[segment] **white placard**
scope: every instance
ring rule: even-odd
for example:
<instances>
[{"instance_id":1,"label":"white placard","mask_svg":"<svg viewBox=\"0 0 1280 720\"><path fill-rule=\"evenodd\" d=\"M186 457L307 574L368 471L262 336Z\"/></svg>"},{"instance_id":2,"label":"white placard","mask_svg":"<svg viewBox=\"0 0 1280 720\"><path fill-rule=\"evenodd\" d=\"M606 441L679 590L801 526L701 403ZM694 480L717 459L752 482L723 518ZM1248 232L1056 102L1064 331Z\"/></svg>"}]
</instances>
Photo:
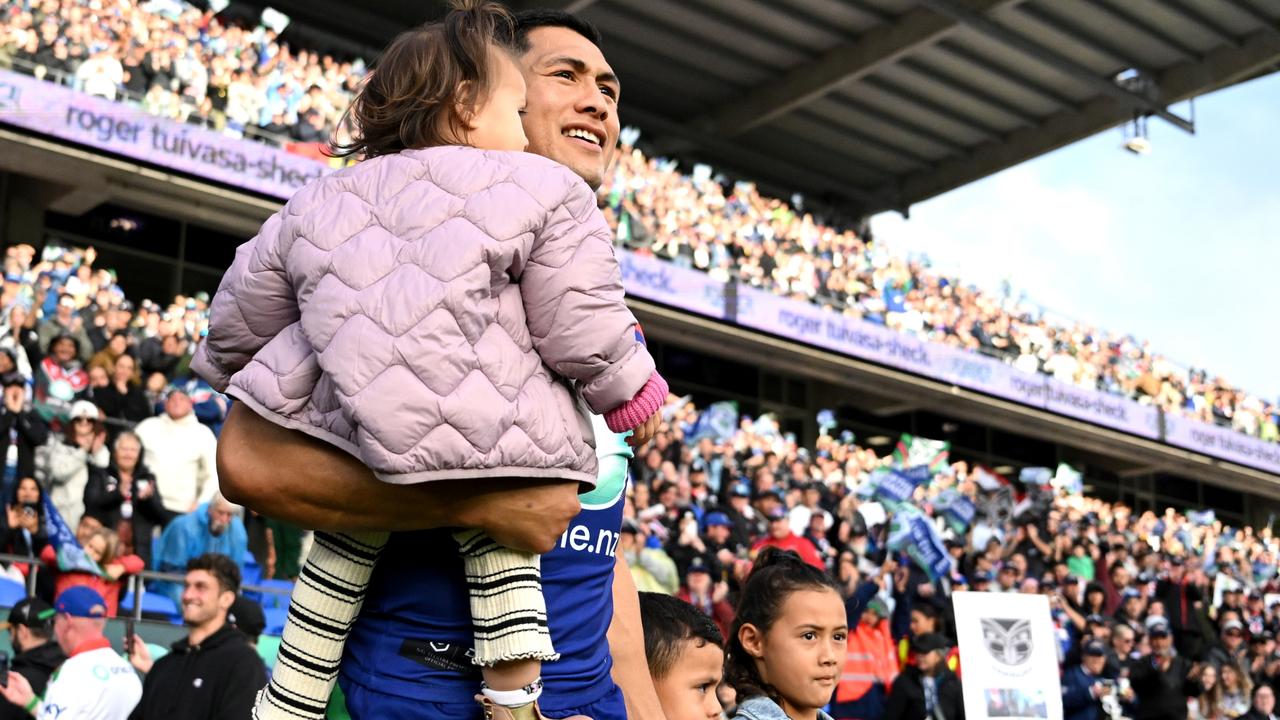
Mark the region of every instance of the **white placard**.
<instances>
[{"instance_id":1,"label":"white placard","mask_svg":"<svg viewBox=\"0 0 1280 720\"><path fill-rule=\"evenodd\" d=\"M963 682L964 707L967 720L1062 720L1063 712L1056 639L1046 596L1004 593L955 592L953 597Z\"/></svg>"}]
</instances>

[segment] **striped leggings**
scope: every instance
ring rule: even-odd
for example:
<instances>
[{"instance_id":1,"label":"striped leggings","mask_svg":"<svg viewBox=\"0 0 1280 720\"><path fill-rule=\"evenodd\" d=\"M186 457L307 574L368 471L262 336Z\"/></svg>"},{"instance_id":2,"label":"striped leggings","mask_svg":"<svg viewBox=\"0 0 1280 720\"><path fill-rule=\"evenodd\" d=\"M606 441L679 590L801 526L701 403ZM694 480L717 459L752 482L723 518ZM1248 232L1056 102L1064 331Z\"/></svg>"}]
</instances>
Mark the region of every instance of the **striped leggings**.
<instances>
[{"instance_id":1,"label":"striped leggings","mask_svg":"<svg viewBox=\"0 0 1280 720\"><path fill-rule=\"evenodd\" d=\"M254 720L324 720L327 702L335 684L346 639L359 614L376 561L390 534L384 532L352 533L315 532L313 544L293 592L274 672L268 685L259 693L253 714ZM475 643L475 664L485 666L519 659L557 660L551 644L541 586L539 556L502 547L478 529L453 533L462 557L470 601Z\"/></svg>"}]
</instances>

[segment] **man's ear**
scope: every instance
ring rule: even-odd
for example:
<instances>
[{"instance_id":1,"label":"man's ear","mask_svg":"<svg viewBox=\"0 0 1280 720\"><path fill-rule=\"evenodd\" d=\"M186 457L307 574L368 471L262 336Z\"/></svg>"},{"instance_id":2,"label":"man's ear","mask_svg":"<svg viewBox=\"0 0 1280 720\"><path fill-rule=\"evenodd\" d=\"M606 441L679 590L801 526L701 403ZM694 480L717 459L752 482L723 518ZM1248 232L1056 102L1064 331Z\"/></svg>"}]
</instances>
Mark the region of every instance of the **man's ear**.
<instances>
[{"instance_id":1,"label":"man's ear","mask_svg":"<svg viewBox=\"0 0 1280 720\"><path fill-rule=\"evenodd\" d=\"M236 598L236 593L229 591L223 591L219 593L218 602L218 606L224 613L229 610L234 603Z\"/></svg>"},{"instance_id":2,"label":"man's ear","mask_svg":"<svg viewBox=\"0 0 1280 720\"><path fill-rule=\"evenodd\" d=\"M754 625L750 623L745 623L739 628L738 638L740 643L744 649L752 658L759 659L763 657L764 653L763 647L764 641L763 633Z\"/></svg>"}]
</instances>

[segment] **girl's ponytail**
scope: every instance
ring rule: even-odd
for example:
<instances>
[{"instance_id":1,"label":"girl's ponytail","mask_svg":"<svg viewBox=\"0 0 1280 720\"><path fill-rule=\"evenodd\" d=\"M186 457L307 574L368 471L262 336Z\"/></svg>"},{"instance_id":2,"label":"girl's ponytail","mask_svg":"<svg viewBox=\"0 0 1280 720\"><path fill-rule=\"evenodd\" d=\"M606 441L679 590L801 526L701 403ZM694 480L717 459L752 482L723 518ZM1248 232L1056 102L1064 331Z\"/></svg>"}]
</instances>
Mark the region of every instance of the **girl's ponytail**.
<instances>
[{"instance_id":1,"label":"girl's ponytail","mask_svg":"<svg viewBox=\"0 0 1280 720\"><path fill-rule=\"evenodd\" d=\"M799 591L828 589L839 593L839 587L830 576L804 561L795 552L766 546L758 556L738 601L735 620L727 644L725 681L736 690L739 700L757 696L765 696L780 703L777 691L760 677L755 658L747 653L740 639L740 630L745 623L753 625L765 634L781 614L784 603L791 594Z\"/></svg>"}]
</instances>

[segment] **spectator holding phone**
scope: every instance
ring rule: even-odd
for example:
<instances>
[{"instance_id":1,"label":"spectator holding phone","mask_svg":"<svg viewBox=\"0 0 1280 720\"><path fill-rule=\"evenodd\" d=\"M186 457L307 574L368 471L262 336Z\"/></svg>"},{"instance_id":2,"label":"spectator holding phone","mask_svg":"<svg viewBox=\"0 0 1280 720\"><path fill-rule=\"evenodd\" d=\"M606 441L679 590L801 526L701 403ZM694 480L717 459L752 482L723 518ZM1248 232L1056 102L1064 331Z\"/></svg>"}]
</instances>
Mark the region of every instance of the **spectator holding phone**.
<instances>
[{"instance_id":1,"label":"spectator holding phone","mask_svg":"<svg viewBox=\"0 0 1280 720\"><path fill-rule=\"evenodd\" d=\"M0 379L0 383L3 387L3 403L0 407L0 461L3 461L4 485L7 489L12 479L33 476L35 469L35 450L47 442L49 435L49 428L36 412L27 403L27 379L16 372L9 372Z\"/></svg>"},{"instance_id":2,"label":"spectator holding phone","mask_svg":"<svg viewBox=\"0 0 1280 720\"><path fill-rule=\"evenodd\" d=\"M1062 692L1064 720L1102 720L1107 717L1103 703L1105 698L1113 695L1118 697L1121 691L1116 681L1117 677L1107 666L1107 647L1099 640L1090 640L1081 647L1081 659L1079 663L1068 668L1063 675ZM1132 699L1132 690L1126 686L1122 692L1129 697L1120 698L1126 700Z\"/></svg>"},{"instance_id":3,"label":"spectator holding phone","mask_svg":"<svg viewBox=\"0 0 1280 720\"><path fill-rule=\"evenodd\" d=\"M57 643L53 641L53 624L56 611L46 602L37 598L27 598L16 603L9 613L8 622L3 624L9 633L9 638L14 654L10 667L16 673L25 677L36 695L44 693L52 673L68 658ZM30 714L23 709L9 702L1 702L0 707L0 720L30 720Z\"/></svg>"}]
</instances>

